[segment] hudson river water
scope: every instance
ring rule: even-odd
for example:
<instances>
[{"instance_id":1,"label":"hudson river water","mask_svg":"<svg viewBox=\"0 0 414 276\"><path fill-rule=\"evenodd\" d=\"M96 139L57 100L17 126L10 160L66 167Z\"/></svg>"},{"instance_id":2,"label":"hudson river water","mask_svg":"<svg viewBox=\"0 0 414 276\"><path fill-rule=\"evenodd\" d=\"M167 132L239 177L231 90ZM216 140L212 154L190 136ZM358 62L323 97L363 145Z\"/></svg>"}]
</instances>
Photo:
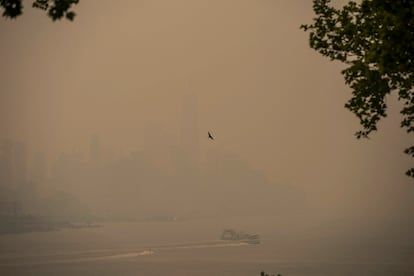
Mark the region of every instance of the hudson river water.
<instances>
[{"instance_id":1,"label":"hudson river water","mask_svg":"<svg viewBox=\"0 0 414 276\"><path fill-rule=\"evenodd\" d=\"M116 222L104 223L102 227L64 230L59 231L0 235L0 275L44 276L51 275L73 276L88 275L109 275L113 276L146 275L195 275L200 276L223 275L252 276L259 275L262 270L270 274L280 274L284 276L319 275L414 275L414 252L412 244L382 242L352 233L331 232L327 230L317 231L317 227L301 228L303 219L282 220L277 217L262 217L204 218L163 222ZM257 246L240 242L227 242L218 241L223 228L232 228L254 234L259 234L262 242Z\"/></svg>"}]
</instances>

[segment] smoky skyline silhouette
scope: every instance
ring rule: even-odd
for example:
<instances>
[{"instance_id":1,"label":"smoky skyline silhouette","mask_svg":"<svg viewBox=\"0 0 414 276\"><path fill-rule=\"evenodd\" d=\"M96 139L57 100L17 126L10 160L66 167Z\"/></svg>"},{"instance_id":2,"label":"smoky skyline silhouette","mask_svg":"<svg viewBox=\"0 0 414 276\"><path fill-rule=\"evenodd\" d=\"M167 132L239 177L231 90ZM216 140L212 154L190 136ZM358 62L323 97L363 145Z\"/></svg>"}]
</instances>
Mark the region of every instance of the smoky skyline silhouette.
<instances>
[{"instance_id":1,"label":"smoky skyline silhouette","mask_svg":"<svg viewBox=\"0 0 414 276\"><path fill-rule=\"evenodd\" d=\"M0 210L4 223L17 217L31 221L40 217L55 218L59 227L66 222L101 223L105 226L17 235L0 235L0 254L35 255L37 251L47 256L79 250L85 252L115 248L120 251L136 247L142 252L157 244L218 239L222 229L234 229L263 236L263 244L258 246L181 252L172 251L158 259L158 251L147 260L195 260L209 260L217 258L218 262L199 264L212 268L228 268L233 261L243 267L253 263L265 264L270 260L298 260L302 265L310 260L364 263L408 263L412 258L414 191L412 180L403 174L413 161L402 152L413 140L400 127L400 106L395 95L387 97L388 117L381 121L369 140L357 140L353 134L360 129L357 118L343 107L352 94L341 76L342 65L325 59L309 48L307 35L299 27L313 20L312 1L228 0L196 1L187 0L115 1L81 0L75 9L76 17L73 22L51 22L42 12L26 7L24 15L17 20L3 20L0 26L0 191ZM85 263L72 269L109 272L119 266L89 266ZM9 272L28 271L23 268L5 268L0 263L0 271ZM136 269L145 259L129 265L146 275L149 270ZM56 268L49 264L36 269L51 269ZM346 1L331 1L337 6Z\"/></svg>"}]
</instances>

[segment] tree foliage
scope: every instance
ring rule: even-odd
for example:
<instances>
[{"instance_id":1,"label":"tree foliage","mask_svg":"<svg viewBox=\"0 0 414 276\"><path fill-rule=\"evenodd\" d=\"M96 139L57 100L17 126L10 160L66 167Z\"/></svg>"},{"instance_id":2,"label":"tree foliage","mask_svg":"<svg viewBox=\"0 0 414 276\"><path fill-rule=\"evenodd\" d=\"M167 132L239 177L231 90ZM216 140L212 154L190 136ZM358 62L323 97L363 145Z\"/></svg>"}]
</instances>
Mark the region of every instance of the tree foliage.
<instances>
[{"instance_id":1,"label":"tree foliage","mask_svg":"<svg viewBox=\"0 0 414 276\"><path fill-rule=\"evenodd\" d=\"M76 14L72 9L71 11L72 6L78 4L79 0L34 0L31 7L39 9L44 10L50 18L54 21L64 18L68 20L73 21ZM23 11L23 7L22 0L0 0L0 7L3 11L2 16L6 18L13 19L17 18L18 16L22 15Z\"/></svg>"},{"instance_id":2,"label":"tree foliage","mask_svg":"<svg viewBox=\"0 0 414 276\"><path fill-rule=\"evenodd\" d=\"M348 66L342 71L346 83L352 90L352 98L344 105L359 118L362 129L355 134L357 138L367 138L370 133L377 130L377 124L382 118L387 116L387 94L398 93L398 99L403 102L403 107L400 113L404 116L400 126L410 133L414 132L414 0L362 0L358 2L350 1L341 8L336 8L330 5L331 0L313 0L313 9L316 15L312 24L302 25L302 29L309 32L310 47L332 60L340 61ZM407 148L404 152L414 158L414 146ZM414 178L414 168L410 168L406 174Z\"/></svg>"}]
</instances>

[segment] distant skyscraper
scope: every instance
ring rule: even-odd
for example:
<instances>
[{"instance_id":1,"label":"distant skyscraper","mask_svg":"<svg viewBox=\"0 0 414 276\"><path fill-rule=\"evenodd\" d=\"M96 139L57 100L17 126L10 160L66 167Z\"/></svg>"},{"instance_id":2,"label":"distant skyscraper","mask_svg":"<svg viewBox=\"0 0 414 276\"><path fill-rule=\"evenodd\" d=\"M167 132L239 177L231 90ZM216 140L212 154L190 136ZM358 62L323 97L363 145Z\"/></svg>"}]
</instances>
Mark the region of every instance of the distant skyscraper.
<instances>
[{"instance_id":1,"label":"distant skyscraper","mask_svg":"<svg viewBox=\"0 0 414 276\"><path fill-rule=\"evenodd\" d=\"M198 169L199 155L199 148L198 125L198 101L196 93L189 93L184 95L182 105L181 135L180 136L180 147L183 151L187 159Z\"/></svg>"},{"instance_id":2,"label":"distant skyscraper","mask_svg":"<svg viewBox=\"0 0 414 276\"><path fill-rule=\"evenodd\" d=\"M100 160L101 156L101 150L99 136L98 134L94 134L91 138L90 143L90 161L95 164L98 164Z\"/></svg>"},{"instance_id":3,"label":"distant skyscraper","mask_svg":"<svg viewBox=\"0 0 414 276\"><path fill-rule=\"evenodd\" d=\"M32 180L34 180L36 182L41 182L45 179L46 171L46 167L45 156L43 153L39 152L37 152L34 157L32 169Z\"/></svg>"},{"instance_id":4,"label":"distant skyscraper","mask_svg":"<svg viewBox=\"0 0 414 276\"><path fill-rule=\"evenodd\" d=\"M13 185L13 145L11 140L5 140L1 143L0 158L0 186L7 187L9 187Z\"/></svg>"},{"instance_id":5,"label":"distant skyscraper","mask_svg":"<svg viewBox=\"0 0 414 276\"><path fill-rule=\"evenodd\" d=\"M20 141L14 143L13 151L14 171L14 176L16 183L21 184L26 182L27 180L27 148L25 143Z\"/></svg>"}]
</instances>

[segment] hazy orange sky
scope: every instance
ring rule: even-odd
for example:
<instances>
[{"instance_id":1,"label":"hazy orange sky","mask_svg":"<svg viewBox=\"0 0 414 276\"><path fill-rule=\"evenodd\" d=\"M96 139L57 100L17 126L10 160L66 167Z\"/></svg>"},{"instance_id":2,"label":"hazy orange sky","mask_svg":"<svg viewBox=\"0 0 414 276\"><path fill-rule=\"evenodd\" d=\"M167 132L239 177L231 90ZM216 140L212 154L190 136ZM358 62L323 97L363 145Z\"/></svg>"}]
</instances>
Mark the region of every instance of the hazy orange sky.
<instances>
[{"instance_id":1,"label":"hazy orange sky","mask_svg":"<svg viewBox=\"0 0 414 276\"><path fill-rule=\"evenodd\" d=\"M283 182L298 187L324 204L338 204L345 212L363 207L370 210L397 213L412 210L414 191L413 181L403 174L412 164L412 160L403 153L404 148L412 144L412 138L399 128L399 105L393 97L389 98L389 116L379 124L379 133L374 133L370 140L358 141L353 135L359 128L357 118L343 107L350 94L340 74L341 66L322 57L308 47L308 35L299 29L300 24L309 23L312 17L311 1L265 0L226 0L204 1L182 0L126 0L120 1L82 0L75 8L77 15L74 22L53 22L40 11L31 9L27 3L24 15L16 20L2 20L0 27L2 42L0 46L1 71L0 92L0 139L8 138L26 141L31 152L44 151L52 162L61 151L77 150L87 155L90 137L95 133L99 134L102 144L127 152L148 147L145 137L147 130L159 131L160 143L177 143L182 125L182 102L184 95L195 93L198 100L198 128L202 156L213 150L232 152L248 162L252 167L263 172L276 183ZM212 131L216 138L213 144L206 138L207 131Z\"/></svg>"}]
</instances>

